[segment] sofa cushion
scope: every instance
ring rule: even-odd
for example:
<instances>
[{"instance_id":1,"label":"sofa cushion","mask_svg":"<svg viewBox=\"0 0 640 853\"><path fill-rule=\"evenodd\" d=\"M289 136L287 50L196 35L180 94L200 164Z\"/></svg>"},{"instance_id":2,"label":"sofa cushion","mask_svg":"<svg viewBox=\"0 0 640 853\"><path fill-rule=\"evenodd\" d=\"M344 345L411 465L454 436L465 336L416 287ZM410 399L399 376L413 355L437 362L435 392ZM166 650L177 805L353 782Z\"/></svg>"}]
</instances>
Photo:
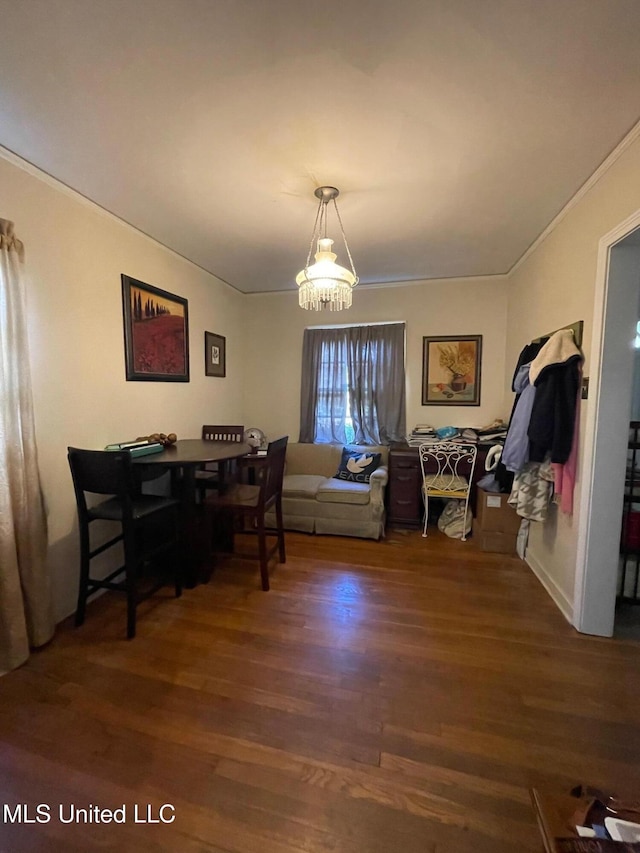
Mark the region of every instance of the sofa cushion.
<instances>
[{"instance_id":1,"label":"sofa cushion","mask_svg":"<svg viewBox=\"0 0 640 853\"><path fill-rule=\"evenodd\" d=\"M307 474L290 474L283 477L283 496L307 498L311 499L315 498L319 487L326 482L327 478L321 475Z\"/></svg>"},{"instance_id":2,"label":"sofa cushion","mask_svg":"<svg viewBox=\"0 0 640 853\"><path fill-rule=\"evenodd\" d=\"M369 503L370 499L370 486L367 484L332 478L327 480L317 489L316 499L321 502L365 505Z\"/></svg>"},{"instance_id":3,"label":"sofa cushion","mask_svg":"<svg viewBox=\"0 0 640 853\"><path fill-rule=\"evenodd\" d=\"M370 476L381 464L381 454L369 452L365 450L355 450L345 447L343 449L341 461L337 472L334 476L336 479L368 484L370 480Z\"/></svg>"},{"instance_id":4,"label":"sofa cushion","mask_svg":"<svg viewBox=\"0 0 640 853\"><path fill-rule=\"evenodd\" d=\"M308 474L321 475L332 478L340 461L342 449L341 445L323 444L291 443L287 448L285 474Z\"/></svg>"}]
</instances>

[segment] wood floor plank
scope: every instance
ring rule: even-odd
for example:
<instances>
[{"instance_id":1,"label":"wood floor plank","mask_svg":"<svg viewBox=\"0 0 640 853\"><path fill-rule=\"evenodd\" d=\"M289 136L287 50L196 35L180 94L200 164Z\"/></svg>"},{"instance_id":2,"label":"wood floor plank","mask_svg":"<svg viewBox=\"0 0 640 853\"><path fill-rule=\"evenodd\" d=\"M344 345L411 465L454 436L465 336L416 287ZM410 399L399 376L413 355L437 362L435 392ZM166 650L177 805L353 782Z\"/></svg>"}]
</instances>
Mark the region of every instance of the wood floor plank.
<instances>
[{"instance_id":1,"label":"wood floor plank","mask_svg":"<svg viewBox=\"0 0 640 853\"><path fill-rule=\"evenodd\" d=\"M0 682L0 786L4 804L118 807L173 805L176 821L163 824L0 823L0 852L100 850L222 853L534 853L542 848L527 790L534 785L566 789L581 782L627 790L640 787L640 643L627 628L621 640L580 636L569 626L525 564L517 558L480 552L473 540L461 544L434 531L425 541L418 531L390 531L383 541L287 534L287 563L274 568L271 593L260 591L255 564L238 555L218 559L211 581L174 598L168 589L141 606L137 639L124 640L125 609L121 598L108 594L90 604L83 628L61 625L52 643Z\"/></svg>"}]
</instances>

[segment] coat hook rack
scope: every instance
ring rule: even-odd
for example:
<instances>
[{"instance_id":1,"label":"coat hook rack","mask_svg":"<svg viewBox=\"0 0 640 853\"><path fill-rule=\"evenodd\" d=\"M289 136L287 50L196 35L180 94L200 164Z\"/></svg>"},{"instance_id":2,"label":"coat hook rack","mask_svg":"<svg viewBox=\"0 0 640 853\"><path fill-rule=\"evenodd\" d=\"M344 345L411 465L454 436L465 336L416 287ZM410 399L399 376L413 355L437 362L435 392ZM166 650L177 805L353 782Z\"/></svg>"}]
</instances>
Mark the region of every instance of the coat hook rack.
<instances>
[{"instance_id":1,"label":"coat hook rack","mask_svg":"<svg viewBox=\"0 0 640 853\"><path fill-rule=\"evenodd\" d=\"M576 346L581 349L583 336L584 321L580 320L562 327L546 334L533 339L531 343L539 343L543 340L549 338L558 331L565 329L570 329L573 333Z\"/></svg>"}]
</instances>

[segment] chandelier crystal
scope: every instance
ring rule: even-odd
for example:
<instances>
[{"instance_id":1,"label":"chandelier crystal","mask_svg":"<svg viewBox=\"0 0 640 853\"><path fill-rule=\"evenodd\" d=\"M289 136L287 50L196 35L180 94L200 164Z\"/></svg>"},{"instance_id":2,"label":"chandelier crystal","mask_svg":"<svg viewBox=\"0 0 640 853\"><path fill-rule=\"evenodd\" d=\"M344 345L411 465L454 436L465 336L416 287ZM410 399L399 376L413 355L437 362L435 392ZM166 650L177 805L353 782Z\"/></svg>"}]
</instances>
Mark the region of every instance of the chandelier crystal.
<instances>
[{"instance_id":1,"label":"chandelier crystal","mask_svg":"<svg viewBox=\"0 0 640 853\"><path fill-rule=\"evenodd\" d=\"M313 229L309 251L305 268L296 276L296 282L299 288L299 306L307 310L328 310L335 311L349 308L352 303L352 290L359 282L348 246L336 200L339 190L334 187L318 187L314 194L320 200ZM337 256L332 250L333 240L327 237L327 206L332 200L347 255L351 266L351 271L335 263ZM316 244L315 263L310 265L313 249Z\"/></svg>"}]
</instances>

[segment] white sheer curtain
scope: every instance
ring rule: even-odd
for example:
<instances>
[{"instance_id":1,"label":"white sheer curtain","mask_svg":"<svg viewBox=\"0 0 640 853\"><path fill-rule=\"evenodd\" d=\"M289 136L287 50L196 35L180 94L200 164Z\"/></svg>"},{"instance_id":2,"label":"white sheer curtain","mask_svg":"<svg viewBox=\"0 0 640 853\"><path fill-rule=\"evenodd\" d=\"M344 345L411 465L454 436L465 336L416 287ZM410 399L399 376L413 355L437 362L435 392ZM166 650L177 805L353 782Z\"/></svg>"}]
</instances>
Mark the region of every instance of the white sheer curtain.
<instances>
[{"instance_id":1,"label":"white sheer curtain","mask_svg":"<svg viewBox=\"0 0 640 853\"><path fill-rule=\"evenodd\" d=\"M14 236L13 223L0 218L0 675L27 661L30 648L42 645L52 637L54 629L49 578L46 567L47 533L37 462L24 296L21 277L22 243Z\"/></svg>"}]
</instances>

